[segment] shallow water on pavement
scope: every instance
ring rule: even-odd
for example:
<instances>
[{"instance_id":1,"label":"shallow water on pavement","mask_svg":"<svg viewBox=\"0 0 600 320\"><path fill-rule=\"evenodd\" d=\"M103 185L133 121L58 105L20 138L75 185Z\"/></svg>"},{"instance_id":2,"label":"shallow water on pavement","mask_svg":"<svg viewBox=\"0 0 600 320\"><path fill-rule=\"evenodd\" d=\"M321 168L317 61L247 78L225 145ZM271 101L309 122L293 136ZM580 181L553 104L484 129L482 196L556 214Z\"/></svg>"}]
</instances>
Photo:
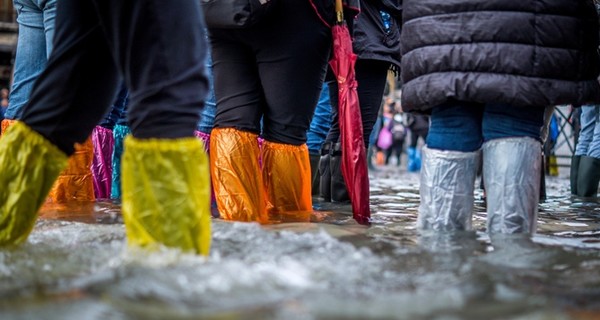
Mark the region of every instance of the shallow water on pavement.
<instances>
[{"instance_id":1,"label":"shallow water on pavement","mask_svg":"<svg viewBox=\"0 0 600 320\"><path fill-rule=\"evenodd\" d=\"M358 225L351 219L349 205L316 203L312 223L294 223L263 226L214 220L212 254L207 258L166 250L151 253L127 248L118 204L110 202L73 203L43 207L42 216L27 243L14 249L0 251L0 319L405 319L600 319L600 204L570 200L567 179L548 177L548 197L540 206L538 233L533 242L516 236L490 239L485 233L485 213L483 195L478 191L473 231L444 236L416 233L415 226L418 203L418 176L389 168L371 173L373 224L368 228Z\"/></svg>"}]
</instances>

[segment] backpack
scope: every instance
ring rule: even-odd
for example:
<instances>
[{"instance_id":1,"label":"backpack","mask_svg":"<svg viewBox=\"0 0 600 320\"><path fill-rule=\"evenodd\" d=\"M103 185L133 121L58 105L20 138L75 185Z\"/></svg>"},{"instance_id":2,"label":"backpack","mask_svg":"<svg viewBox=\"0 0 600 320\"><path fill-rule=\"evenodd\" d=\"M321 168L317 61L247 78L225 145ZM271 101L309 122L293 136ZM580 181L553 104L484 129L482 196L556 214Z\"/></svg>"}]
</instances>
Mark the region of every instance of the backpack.
<instances>
[{"instance_id":1,"label":"backpack","mask_svg":"<svg viewBox=\"0 0 600 320\"><path fill-rule=\"evenodd\" d=\"M402 116L399 114L395 114L392 120L391 129L392 135L394 140L403 140L405 137L407 133L407 129L404 125L402 120Z\"/></svg>"}]
</instances>

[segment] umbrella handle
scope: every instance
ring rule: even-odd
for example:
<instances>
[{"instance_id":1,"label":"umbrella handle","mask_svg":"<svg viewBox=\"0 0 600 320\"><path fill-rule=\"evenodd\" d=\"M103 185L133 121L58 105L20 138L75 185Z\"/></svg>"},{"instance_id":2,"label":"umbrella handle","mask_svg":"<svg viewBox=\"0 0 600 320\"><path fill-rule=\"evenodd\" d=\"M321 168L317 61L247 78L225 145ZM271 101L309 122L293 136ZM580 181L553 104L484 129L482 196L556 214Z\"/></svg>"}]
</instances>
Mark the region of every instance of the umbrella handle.
<instances>
[{"instance_id":1,"label":"umbrella handle","mask_svg":"<svg viewBox=\"0 0 600 320\"><path fill-rule=\"evenodd\" d=\"M342 0L335 0L336 22L337 21L338 24L342 24L344 20L343 13L343 7Z\"/></svg>"}]
</instances>

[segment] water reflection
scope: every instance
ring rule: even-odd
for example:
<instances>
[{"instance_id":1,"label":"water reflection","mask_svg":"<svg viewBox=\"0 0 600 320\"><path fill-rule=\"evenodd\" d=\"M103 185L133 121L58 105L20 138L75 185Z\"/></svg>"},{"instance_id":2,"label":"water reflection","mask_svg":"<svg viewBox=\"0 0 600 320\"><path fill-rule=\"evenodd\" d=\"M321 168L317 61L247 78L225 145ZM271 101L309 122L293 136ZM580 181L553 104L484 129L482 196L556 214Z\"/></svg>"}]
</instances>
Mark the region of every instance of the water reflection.
<instances>
[{"instance_id":1,"label":"water reflection","mask_svg":"<svg viewBox=\"0 0 600 320\"><path fill-rule=\"evenodd\" d=\"M18 248L0 251L0 319L258 319L597 319L600 308L600 233L597 205L569 199L567 182L563 179L548 179L548 200L540 205L539 234L532 240L521 237L489 237L485 232L485 213L483 195L478 191L473 231L448 235L417 233L415 229L418 204L418 179L416 175L389 171L376 172L372 184L373 225L368 228L353 222L348 204L317 203L310 223L263 225L213 220L213 249L207 259L166 249L152 253L126 248L119 204L108 201L46 206L28 242Z\"/></svg>"}]
</instances>

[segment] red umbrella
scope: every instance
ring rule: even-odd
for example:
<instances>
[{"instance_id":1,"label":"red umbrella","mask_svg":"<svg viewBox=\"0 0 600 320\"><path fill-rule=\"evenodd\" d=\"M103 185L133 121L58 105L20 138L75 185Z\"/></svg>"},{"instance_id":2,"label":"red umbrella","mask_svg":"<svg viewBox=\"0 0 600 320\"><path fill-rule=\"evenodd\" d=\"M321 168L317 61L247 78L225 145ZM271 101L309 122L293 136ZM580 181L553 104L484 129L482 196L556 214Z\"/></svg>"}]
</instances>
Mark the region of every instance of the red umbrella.
<instances>
[{"instance_id":1,"label":"red umbrella","mask_svg":"<svg viewBox=\"0 0 600 320\"><path fill-rule=\"evenodd\" d=\"M354 219L360 224L368 225L370 221L369 192L369 184L361 114L357 91L357 85L354 68L357 57L352 51L352 41L347 27L343 18L343 12L341 0L336 0L337 23L332 27L333 43L333 58L329 63L336 77L338 85L338 107L342 152L342 172L350 197Z\"/></svg>"}]
</instances>

